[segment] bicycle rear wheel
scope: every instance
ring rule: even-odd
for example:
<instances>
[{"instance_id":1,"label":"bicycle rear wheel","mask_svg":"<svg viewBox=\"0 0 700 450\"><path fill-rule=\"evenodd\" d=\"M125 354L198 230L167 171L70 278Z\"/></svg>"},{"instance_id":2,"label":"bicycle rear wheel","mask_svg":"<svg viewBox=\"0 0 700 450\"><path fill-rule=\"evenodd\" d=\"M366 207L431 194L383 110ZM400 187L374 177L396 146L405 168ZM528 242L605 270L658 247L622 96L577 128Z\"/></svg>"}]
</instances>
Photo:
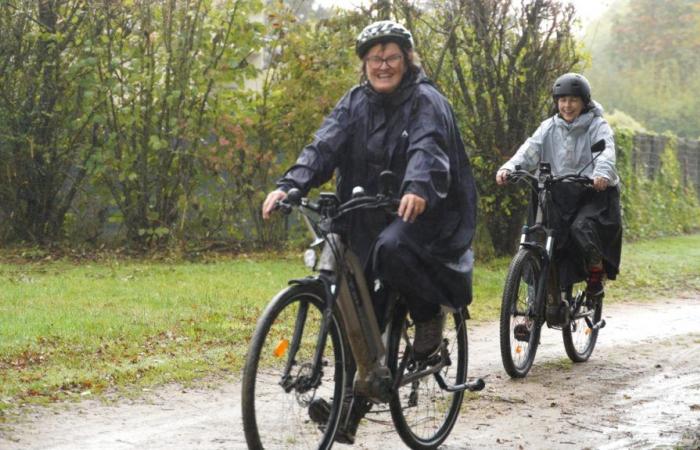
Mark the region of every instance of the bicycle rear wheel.
<instances>
[{"instance_id":1,"label":"bicycle rear wheel","mask_svg":"<svg viewBox=\"0 0 700 450\"><path fill-rule=\"evenodd\" d=\"M390 403L392 418L397 431L406 445L414 449L436 449L448 436L456 422L463 399L464 391L452 392L442 389L438 383L438 375L449 385L464 384L467 378L468 348L466 323L462 314L456 313L446 316L443 338L447 341L447 349L449 353L449 364L445 365L438 373L424 376L406 384L402 382ZM415 334L415 326L404 309L400 308L393 320L388 349L388 362L394 378L400 377L404 379L425 368L423 364L416 363L413 359L412 345Z\"/></svg>"},{"instance_id":2,"label":"bicycle rear wheel","mask_svg":"<svg viewBox=\"0 0 700 450\"><path fill-rule=\"evenodd\" d=\"M242 413L245 436L250 449L280 449L297 448L301 449L330 448L338 423L344 392L344 353L338 317L333 314L327 338L323 349L321 376L315 379L312 375L314 353L317 347L322 315L325 307L324 292L319 286L307 285L294 285L278 294L270 303L259 319L249 348L243 373L242 388ZM329 418L325 425L319 425L310 419L308 409L310 402L321 397L330 404Z\"/></svg>"},{"instance_id":3,"label":"bicycle rear wheel","mask_svg":"<svg viewBox=\"0 0 700 450\"><path fill-rule=\"evenodd\" d=\"M569 358L574 362L586 362L590 357L596 344L599 330L593 327L601 320L602 314L602 304L603 298L589 298L585 291L585 283L578 283L572 287L573 295L570 296L577 307L569 325L562 329L563 340L566 352Z\"/></svg>"},{"instance_id":4,"label":"bicycle rear wheel","mask_svg":"<svg viewBox=\"0 0 700 450\"><path fill-rule=\"evenodd\" d=\"M536 306L536 291L542 272L538 255L530 249L520 249L511 262L505 284L502 300L500 322L500 346L503 365L508 375L514 378L521 378L526 376L532 366L539 343L542 319L535 310Z\"/></svg>"}]
</instances>

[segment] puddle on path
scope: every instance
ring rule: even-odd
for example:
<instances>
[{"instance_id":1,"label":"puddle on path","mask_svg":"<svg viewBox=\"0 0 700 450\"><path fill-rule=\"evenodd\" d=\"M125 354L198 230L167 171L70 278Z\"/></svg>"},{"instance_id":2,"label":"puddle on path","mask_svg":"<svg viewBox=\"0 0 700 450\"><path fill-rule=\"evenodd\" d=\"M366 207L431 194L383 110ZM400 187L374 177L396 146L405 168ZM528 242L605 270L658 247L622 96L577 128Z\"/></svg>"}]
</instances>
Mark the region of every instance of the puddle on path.
<instances>
[{"instance_id":1,"label":"puddle on path","mask_svg":"<svg viewBox=\"0 0 700 450\"><path fill-rule=\"evenodd\" d=\"M626 436L598 448L605 450L648 448L674 448L682 440L684 430L700 430L700 370L698 370L697 362L700 355L700 346L694 346L678 356L678 360L684 361L685 367L675 367L672 372L666 371L646 379L643 384L619 392L615 409L622 412L615 429L617 435Z\"/></svg>"}]
</instances>

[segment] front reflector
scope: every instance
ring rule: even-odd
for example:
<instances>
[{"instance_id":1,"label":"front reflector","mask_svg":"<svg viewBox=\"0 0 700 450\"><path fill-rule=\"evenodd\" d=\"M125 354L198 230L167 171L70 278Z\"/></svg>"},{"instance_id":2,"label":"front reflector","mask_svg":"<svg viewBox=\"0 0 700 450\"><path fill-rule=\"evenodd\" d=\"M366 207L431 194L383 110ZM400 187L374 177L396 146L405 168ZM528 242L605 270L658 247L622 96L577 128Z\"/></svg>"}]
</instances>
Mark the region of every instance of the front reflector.
<instances>
[{"instance_id":1,"label":"front reflector","mask_svg":"<svg viewBox=\"0 0 700 450\"><path fill-rule=\"evenodd\" d=\"M289 345L289 341L286 339L282 339L278 344L274 350L272 354L276 357L282 357L285 353Z\"/></svg>"}]
</instances>

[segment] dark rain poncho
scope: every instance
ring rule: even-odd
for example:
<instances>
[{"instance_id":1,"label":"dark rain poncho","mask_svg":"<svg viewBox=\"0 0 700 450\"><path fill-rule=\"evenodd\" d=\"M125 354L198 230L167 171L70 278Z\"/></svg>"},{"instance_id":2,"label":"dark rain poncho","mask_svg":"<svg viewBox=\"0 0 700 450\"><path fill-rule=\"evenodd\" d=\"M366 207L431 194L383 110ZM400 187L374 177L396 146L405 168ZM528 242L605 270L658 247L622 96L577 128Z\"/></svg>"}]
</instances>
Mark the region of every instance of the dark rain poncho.
<instances>
[{"instance_id":1,"label":"dark rain poncho","mask_svg":"<svg viewBox=\"0 0 700 450\"><path fill-rule=\"evenodd\" d=\"M401 245L412 252L420 273L426 274L419 286L401 286L427 302L461 308L471 300L471 277L472 261L470 247L475 230L476 208L476 189L468 158L449 103L422 74L414 75L407 73L397 91L389 95L378 94L366 84L350 89L323 122L312 143L305 147L297 161L277 183L283 191L295 186L305 193L330 179L336 173L337 192L342 202L350 199L353 187L362 186L369 195L377 194L379 175L384 170L392 170L401 181L400 194L413 193L427 200L427 210L408 226L409 231ZM376 254L379 250L374 242L381 231L390 226L400 229L399 219L388 219L384 213L375 211L360 211L351 218L348 236L350 246L372 271L378 271Z\"/></svg>"}]
</instances>

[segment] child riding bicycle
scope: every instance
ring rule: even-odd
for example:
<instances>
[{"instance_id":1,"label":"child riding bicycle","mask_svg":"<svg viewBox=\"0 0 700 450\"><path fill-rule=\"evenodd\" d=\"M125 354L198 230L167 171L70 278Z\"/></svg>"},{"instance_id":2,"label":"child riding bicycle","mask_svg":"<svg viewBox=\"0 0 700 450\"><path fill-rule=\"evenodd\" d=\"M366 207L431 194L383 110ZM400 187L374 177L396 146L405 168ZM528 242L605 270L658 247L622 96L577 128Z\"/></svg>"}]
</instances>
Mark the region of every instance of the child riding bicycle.
<instances>
[{"instance_id":1,"label":"child riding bicycle","mask_svg":"<svg viewBox=\"0 0 700 450\"><path fill-rule=\"evenodd\" d=\"M552 91L555 114L541 123L537 130L497 172L496 179L499 185L505 184L509 174L518 166L524 170L531 171L537 168L540 162L549 162L553 176L579 174L593 179L593 191L575 183L561 183L554 187L553 200L558 209L560 235L556 252L558 263L560 286L567 286L586 279L588 295L602 299L604 278L615 279L619 270L622 229L619 187L619 178L615 166L615 147L612 129L604 119L602 106L592 99L590 83L581 74L568 73L561 76L555 81ZM592 144L605 141L605 147L600 154L594 155L591 151Z\"/></svg>"}]
</instances>

